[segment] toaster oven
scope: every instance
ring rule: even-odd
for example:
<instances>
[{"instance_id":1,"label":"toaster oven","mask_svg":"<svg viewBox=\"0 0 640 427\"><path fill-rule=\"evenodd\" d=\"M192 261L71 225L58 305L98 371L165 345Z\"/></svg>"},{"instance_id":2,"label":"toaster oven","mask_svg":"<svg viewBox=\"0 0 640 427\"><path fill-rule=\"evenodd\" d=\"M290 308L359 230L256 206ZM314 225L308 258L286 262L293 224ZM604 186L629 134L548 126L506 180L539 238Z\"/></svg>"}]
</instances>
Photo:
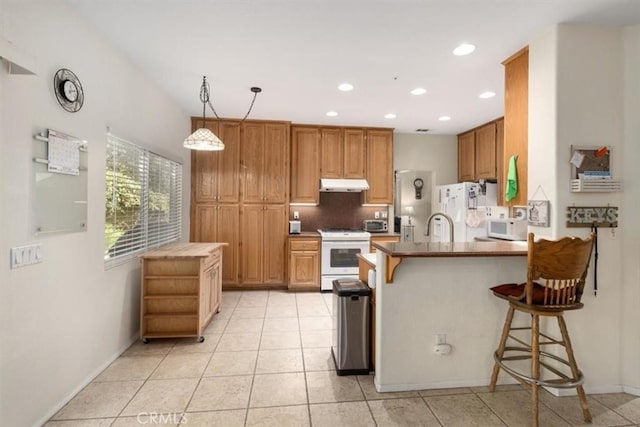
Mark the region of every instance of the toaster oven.
<instances>
[{"instance_id":1,"label":"toaster oven","mask_svg":"<svg viewBox=\"0 0 640 427\"><path fill-rule=\"evenodd\" d=\"M388 231L388 224L386 220L363 220L363 230L369 232L373 233L380 232L380 233Z\"/></svg>"}]
</instances>

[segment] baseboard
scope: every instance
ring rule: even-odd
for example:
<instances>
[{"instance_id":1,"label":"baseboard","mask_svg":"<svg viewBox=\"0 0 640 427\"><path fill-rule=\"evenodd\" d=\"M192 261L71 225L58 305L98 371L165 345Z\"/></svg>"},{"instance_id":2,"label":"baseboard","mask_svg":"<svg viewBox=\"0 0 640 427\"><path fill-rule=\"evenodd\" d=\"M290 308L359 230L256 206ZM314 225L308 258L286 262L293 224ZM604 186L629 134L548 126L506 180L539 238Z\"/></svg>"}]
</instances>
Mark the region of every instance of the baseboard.
<instances>
[{"instance_id":1,"label":"baseboard","mask_svg":"<svg viewBox=\"0 0 640 427\"><path fill-rule=\"evenodd\" d=\"M128 343L123 346L114 353L106 361L93 371L75 388L60 401L44 416L35 423L32 427L38 427L43 425L72 399L76 395L92 381L137 340L139 339L139 332L137 332L129 339Z\"/></svg>"},{"instance_id":2,"label":"baseboard","mask_svg":"<svg viewBox=\"0 0 640 427\"><path fill-rule=\"evenodd\" d=\"M627 386L623 386L622 388L624 392L632 395L639 396L640 396L640 388L636 387Z\"/></svg>"},{"instance_id":3,"label":"baseboard","mask_svg":"<svg viewBox=\"0 0 640 427\"><path fill-rule=\"evenodd\" d=\"M387 392L410 391L437 389L457 388L468 387L480 387L487 386L491 379L482 379L475 381L449 381L420 383L412 383L388 384L381 386L378 381L378 377L374 375L374 385L377 391L381 393ZM498 385L515 384L520 384L514 378L502 378L498 381Z\"/></svg>"}]
</instances>

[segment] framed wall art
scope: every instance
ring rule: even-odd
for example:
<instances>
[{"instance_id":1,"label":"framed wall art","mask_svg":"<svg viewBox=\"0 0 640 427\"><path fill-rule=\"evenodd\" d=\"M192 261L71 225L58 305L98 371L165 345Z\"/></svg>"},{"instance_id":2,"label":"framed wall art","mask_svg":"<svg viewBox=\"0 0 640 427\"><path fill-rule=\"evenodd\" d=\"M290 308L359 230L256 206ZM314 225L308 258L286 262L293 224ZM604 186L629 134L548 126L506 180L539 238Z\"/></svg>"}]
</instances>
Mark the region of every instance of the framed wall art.
<instances>
[{"instance_id":1,"label":"framed wall art","mask_svg":"<svg viewBox=\"0 0 640 427\"><path fill-rule=\"evenodd\" d=\"M527 206L527 211L528 225L534 226L545 227L550 227L549 218L550 204L549 200L529 200Z\"/></svg>"}]
</instances>

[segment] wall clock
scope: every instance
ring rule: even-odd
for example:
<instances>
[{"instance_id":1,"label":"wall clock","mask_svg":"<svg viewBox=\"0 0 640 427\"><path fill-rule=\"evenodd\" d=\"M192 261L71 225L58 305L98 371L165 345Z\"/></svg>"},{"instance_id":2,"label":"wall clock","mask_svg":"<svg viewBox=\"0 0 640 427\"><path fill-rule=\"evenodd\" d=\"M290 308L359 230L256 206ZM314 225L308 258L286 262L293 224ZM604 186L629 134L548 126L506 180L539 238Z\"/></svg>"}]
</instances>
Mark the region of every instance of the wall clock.
<instances>
[{"instance_id":1,"label":"wall clock","mask_svg":"<svg viewBox=\"0 0 640 427\"><path fill-rule=\"evenodd\" d=\"M54 90L58 101L65 110L71 112L76 112L80 110L84 101L84 95L82 86L77 76L71 71L67 69L59 69L54 76Z\"/></svg>"},{"instance_id":2,"label":"wall clock","mask_svg":"<svg viewBox=\"0 0 640 427\"><path fill-rule=\"evenodd\" d=\"M417 199L421 199L422 197L422 189L424 185L424 181L420 178L416 178L413 183L415 191L415 198Z\"/></svg>"}]
</instances>

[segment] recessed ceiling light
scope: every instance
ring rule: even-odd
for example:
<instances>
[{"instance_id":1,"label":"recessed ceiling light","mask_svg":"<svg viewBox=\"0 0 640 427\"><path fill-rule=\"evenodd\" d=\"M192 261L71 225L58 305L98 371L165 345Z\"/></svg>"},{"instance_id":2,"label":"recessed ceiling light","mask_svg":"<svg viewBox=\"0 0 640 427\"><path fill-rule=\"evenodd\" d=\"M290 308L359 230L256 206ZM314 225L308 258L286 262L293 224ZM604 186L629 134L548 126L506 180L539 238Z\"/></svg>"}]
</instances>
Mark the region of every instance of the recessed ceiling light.
<instances>
[{"instance_id":1,"label":"recessed ceiling light","mask_svg":"<svg viewBox=\"0 0 640 427\"><path fill-rule=\"evenodd\" d=\"M451 117L449 116L442 116L437 119L440 121L447 121L451 120Z\"/></svg>"},{"instance_id":2,"label":"recessed ceiling light","mask_svg":"<svg viewBox=\"0 0 640 427\"><path fill-rule=\"evenodd\" d=\"M491 91L485 91L479 95L479 98L484 99L488 99L496 96L496 93Z\"/></svg>"},{"instance_id":3,"label":"recessed ceiling light","mask_svg":"<svg viewBox=\"0 0 640 427\"><path fill-rule=\"evenodd\" d=\"M329 111L325 114L330 117L334 117L338 116L338 113L335 111Z\"/></svg>"},{"instance_id":4,"label":"recessed ceiling light","mask_svg":"<svg viewBox=\"0 0 640 427\"><path fill-rule=\"evenodd\" d=\"M350 91L354 89L354 86L351 84L346 82L339 85L338 88L341 91Z\"/></svg>"},{"instance_id":5,"label":"recessed ceiling light","mask_svg":"<svg viewBox=\"0 0 640 427\"><path fill-rule=\"evenodd\" d=\"M466 43L462 43L453 50L453 54L457 56L462 56L467 55L471 53L476 49L475 45Z\"/></svg>"},{"instance_id":6,"label":"recessed ceiling light","mask_svg":"<svg viewBox=\"0 0 640 427\"><path fill-rule=\"evenodd\" d=\"M427 92L426 89L420 87L418 88L412 89L410 93L413 95L422 95L426 93Z\"/></svg>"},{"instance_id":7,"label":"recessed ceiling light","mask_svg":"<svg viewBox=\"0 0 640 427\"><path fill-rule=\"evenodd\" d=\"M389 113L385 115L384 118L389 119L394 119L396 118L396 114L392 113Z\"/></svg>"}]
</instances>

